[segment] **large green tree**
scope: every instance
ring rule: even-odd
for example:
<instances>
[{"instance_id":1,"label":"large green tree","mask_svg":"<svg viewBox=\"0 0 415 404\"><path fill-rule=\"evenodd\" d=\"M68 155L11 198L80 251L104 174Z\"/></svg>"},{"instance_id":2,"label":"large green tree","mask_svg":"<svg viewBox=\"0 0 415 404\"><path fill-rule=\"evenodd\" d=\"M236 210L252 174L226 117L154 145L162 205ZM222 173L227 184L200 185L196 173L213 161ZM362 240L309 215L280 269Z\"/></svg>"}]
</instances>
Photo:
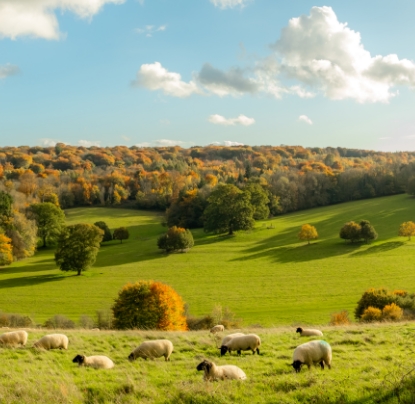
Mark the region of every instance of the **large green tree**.
<instances>
[{"instance_id":1,"label":"large green tree","mask_svg":"<svg viewBox=\"0 0 415 404\"><path fill-rule=\"evenodd\" d=\"M52 203L48 202L32 204L29 209L28 215L30 218L35 220L38 228L38 236L42 241L41 247L46 247L47 243L56 241L62 230L65 224L65 216L63 210Z\"/></svg>"},{"instance_id":2,"label":"large green tree","mask_svg":"<svg viewBox=\"0 0 415 404\"><path fill-rule=\"evenodd\" d=\"M264 189L259 183L250 182L246 186L244 190L250 192L251 196L251 203L254 209L253 219L257 220L266 219L269 217L270 211L268 205L270 201L266 191Z\"/></svg>"},{"instance_id":3,"label":"large green tree","mask_svg":"<svg viewBox=\"0 0 415 404\"><path fill-rule=\"evenodd\" d=\"M373 240L376 240L378 236L377 232L368 220L363 220L359 223L361 227L361 237L366 241L364 242L368 243Z\"/></svg>"},{"instance_id":4,"label":"large green tree","mask_svg":"<svg viewBox=\"0 0 415 404\"><path fill-rule=\"evenodd\" d=\"M102 242L110 241L113 239L112 234L107 224L103 221L99 221L94 223L94 225L104 231Z\"/></svg>"},{"instance_id":5,"label":"large green tree","mask_svg":"<svg viewBox=\"0 0 415 404\"><path fill-rule=\"evenodd\" d=\"M208 199L208 205L204 213L204 231L209 232L222 233L227 232L231 236L235 230L248 230L252 228L254 224L253 213L254 215L254 208L251 203L251 195L249 191L242 191L234 185L228 184L221 184L213 191Z\"/></svg>"},{"instance_id":6,"label":"large green tree","mask_svg":"<svg viewBox=\"0 0 415 404\"><path fill-rule=\"evenodd\" d=\"M57 264L62 271L76 271L77 275L81 275L81 272L86 270L95 263L96 259L104 233L101 229L94 225L82 223L65 227L59 236L57 249L55 253L55 260Z\"/></svg>"},{"instance_id":7,"label":"large green tree","mask_svg":"<svg viewBox=\"0 0 415 404\"><path fill-rule=\"evenodd\" d=\"M165 252L184 250L188 250L194 246L194 241L193 236L190 230L179 227L173 226L164 234L160 236L157 242L158 247L167 251Z\"/></svg>"}]
</instances>

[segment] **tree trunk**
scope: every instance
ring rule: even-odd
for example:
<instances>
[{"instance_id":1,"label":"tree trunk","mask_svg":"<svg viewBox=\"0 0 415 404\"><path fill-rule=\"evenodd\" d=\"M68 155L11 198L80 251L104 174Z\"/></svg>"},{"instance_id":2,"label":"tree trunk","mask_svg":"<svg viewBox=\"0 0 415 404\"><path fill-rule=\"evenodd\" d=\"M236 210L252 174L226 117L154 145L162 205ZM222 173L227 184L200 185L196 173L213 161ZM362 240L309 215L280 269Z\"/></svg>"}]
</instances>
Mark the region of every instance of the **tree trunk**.
<instances>
[{"instance_id":1,"label":"tree trunk","mask_svg":"<svg viewBox=\"0 0 415 404\"><path fill-rule=\"evenodd\" d=\"M46 236L43 236L43 243L42 248L45 248L46 246Z\"/></svg>"},{"instance_id":2,"label":"tree trunk","mask_svg":"<svg viewBox=\"0 0 415 404\"><path fill-rule=\"evenodd\" d=\"M81 274L81 269L78 269L77 274L77 276L80 276Z\"/></svg>"}]
</instances>

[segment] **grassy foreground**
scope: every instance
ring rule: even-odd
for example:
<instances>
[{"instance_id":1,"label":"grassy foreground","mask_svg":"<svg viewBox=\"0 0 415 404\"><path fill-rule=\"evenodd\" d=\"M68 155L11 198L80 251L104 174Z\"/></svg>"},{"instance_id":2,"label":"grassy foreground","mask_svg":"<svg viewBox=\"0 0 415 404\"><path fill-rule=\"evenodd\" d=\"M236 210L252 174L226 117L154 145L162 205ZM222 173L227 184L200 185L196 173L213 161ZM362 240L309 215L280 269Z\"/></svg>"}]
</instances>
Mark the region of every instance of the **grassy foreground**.
<instances>
[{"instance_id":1,"label":"grassy foreground","mask_svg":"<svg viewBox=\"0 0 415 404\"><path fill-rule=\"evenodd\" d=\"M244 320L244 326L258 324L265 326L304 324L327 324L331 313L346 309L352 313L361 294L370 287L382 287L414 291L415 273L412 269L415 250L415 242L396 236L401 222L415 219L415 200L406 194L342 204L293 213L258 223L253 231L239 232L235 237L207 235L201 230L194 231L195 247L187 254L163 254L156 246L157 237L167 230L161 226L162 216L154 212L120 209L96 208L79 208L66 211L68 224L105 220L111 229L125 225L130 230L130 239L123 242L113 241L101 247L95 266L80 276L63 273L57 268L53 259L54 249L41 250L33 257L0 269L0 310L29 315L40 323L56 314L63 314L76 321L84 314L94 317L96 310L109 309L123 284L143 279L151 279L168 283L183 297L193 315L209 314L216 303L228 307ZM369 245L344 243L338 236L340 228L346 221L368 219L379 233L379 239ZM298 230L305 222L316 226L320 238L310 245L297 239Z\"/></svg>"},{"instance_id":2,"label":"grassy foreground","mask_svg":"<svg viewBox=\"0 0 415 404\"><path fill-rule=\"evenodd\" d=\"M220 358L213 337L206 332L171 333L130 331L126 332L104 331L64 331L70 338L68 351L36 351L31 347L36 339L46 334L46 330L29 330L29 340L26 348L0 348L2 363L0 370L0 402L33 404L42 403L169 403L173 404L278 403L348 403L359 404L382 403L413 403L415 399L415 367L413 341L415 323L410 322L398 324L360 325L345 327L323 327L324 339L332 345L333 351L332 369L321 371L319 367L313 367L309 372L306 367L297 375L290 365L294 348L309 339L298 337L292 328L242 330L256 333L262 338L261 355L256 355L246 352L240 357L227 355ZM167 338L172 341L175 347L170 362L164 362L164 358L151 361L137 360L131 363L126 359L130 352L145 339ZM196 372L196 366L204 358L208 358L218 364L234 364L243 369L247 375L247 381L204 382L202 372ZM97 370L81 367L71 362L76 354L104 354L113 359L116 368L108 370Z\"/></svg>"}]
</instances>

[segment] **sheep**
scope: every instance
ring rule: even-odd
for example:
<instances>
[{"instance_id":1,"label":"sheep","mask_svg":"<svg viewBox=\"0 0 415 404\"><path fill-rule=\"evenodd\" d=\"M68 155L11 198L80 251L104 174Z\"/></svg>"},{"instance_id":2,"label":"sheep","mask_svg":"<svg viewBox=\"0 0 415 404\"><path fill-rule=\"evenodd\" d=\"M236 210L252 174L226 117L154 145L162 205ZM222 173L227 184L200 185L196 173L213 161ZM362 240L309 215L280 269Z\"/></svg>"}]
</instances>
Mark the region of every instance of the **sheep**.
<instances>
[{"instance_id":1,"label":"sheep","mask_svg":"<svg viewBox=\"0 0 415 404\"><path fill-rule=\"evenodd\" d=\"M100 328L93 328L91 329L89 330L91 331L100 331Z\"/></svg>"},{"instance_id":2,"label":"sheep","mask_svg":"<svg viewBox=\"0 0 415 404\"><path fill-rule=\"evenodd\" d=\"M210 329L210 333L215 334L219 332L223 332L225 328L223 325L216 325Z\"/></svg>"},{"instance_id":3,"label":"sheep","mask_svg":"<svg viewBox=\"0 0 415 404\"><path fill-rule=\"evenodd\" d=\"M261 343L260 337L255 334L247 334L249 335L237 336L233 337L232 339L224 344L219 348L221 351L221 356L225 355L228 350L231 353L232 350L236 350L239 356L242 350L252 350L253 354L255 354L255 352L260 353L259 347Z\"/></svg>"},{"instance_id":4,"label":"sheep","mask_svg":"<svg viewBox=\"0 0 415 404\"><path fill-rule=\"evenodd\" d=\"M114 364L112 360L106 356L101 355L93 356L78 355L72 360L72 362L77 363L81 366L85 366L92 367L96 369L109 369L114 367Z\"/></svg>"},{"instance_id":5,"label":"sheep","mask_svg":"<svg viewBox=\"0 0 415 404\"><path fill-rule=\"evenodd\" d=\"M215 363L208 360L204 360L195 368L199 371L204 370L204 381L224 380L229 379L244 380L246 379L246 375L243 370L236 366L232 365L227 365L217 366Z\"/></svg>"},{"instance_id":6,"label":"sheep","mask_svg":"<svg viewBox=\"0 0 415 404\"><path fill-rule=\"evenodd\" d=\"M240 333L232 333L234 334L230 334L226 336L222 339L221 346L225 345L228 341L229 342L232 338L242 336L246 334Z\"/></svg>"},{"instance_id":7,"label":"sheep","mask_svg":"<svg viewBox=\"0 0 415 404\"><path fill-rule=\"evenodd\" d=\"M303 364L307 365L309 369L313 363L320 364L322 370L325 363L331 370L332 350L330 344L323 340L314 340L300 345L294 350L293 361L292 365L296 372L299 373Z\"/></svg>"},{"instance_id":8,"label":"sheep","mask_svg":"<svg viewBox=\"0 0 415 404\"><path fill-rule=\"evenodd\" d=\"M155 340L145 341L131 352L128 358L129 361L133 361L137 358L142 358L146 360L148 358L152 359L157 358L164 356L166 361L170 361L170 356L173 351L173 346L172 342L166 339L167 340Z\"/></svg>"},{"instance_id":9,"label":"sheep","mask_svg":"<svg viewBox=\"0 0 415 404\"><path fill-rule=\"evenodd\" d=\"M300 327L299 326L295 332L300 334L300 336L323 336L323 335L322 331L315 329L304 329Z\"/></svg>"},{"instance_id":10,"label":"sheep","mask_svg":"<svg viewBox=\"0 0 415 404\"><path fill-rule=\"evenodd\" d=\"M3 333L0 337L0 344L12 346L21 344L19 345L25 346L27 342L28 337L28 333L27 332L23 330L18 330L20 331L14 331Z\"/></svg>"},{"instance_id":11,"label":"sheep","mask_svg":"<svg viewBox=\"0 0 415 404\"><path fill-rule=\"evenodd\" d=\"M67 336L63 334L50 334L44 336L40 339L34 343L33 347L36 348L42 348L47 350L52 349L63 349L67 350L68 348L68 343L69 341Z\"/></svg>"}]
</instances>

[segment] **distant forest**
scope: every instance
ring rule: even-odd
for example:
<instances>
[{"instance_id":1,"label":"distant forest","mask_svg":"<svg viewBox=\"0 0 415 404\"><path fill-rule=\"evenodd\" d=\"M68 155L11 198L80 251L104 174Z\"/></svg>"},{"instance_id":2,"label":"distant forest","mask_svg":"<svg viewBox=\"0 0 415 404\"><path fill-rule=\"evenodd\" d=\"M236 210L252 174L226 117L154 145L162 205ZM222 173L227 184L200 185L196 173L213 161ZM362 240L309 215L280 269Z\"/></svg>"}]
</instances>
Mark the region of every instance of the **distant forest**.
<instances>
[{"instance_id":1,"label":"distant forest","mask_svg":"<svg viewBox=\"0 0 415 404\"><path fill-rule=\"evenodd\" d=\"M53 147L0 147L0 189L12 195L14 202L21 208L37 202L52 202L64 209L79 206L98 205L113 206L118 205L149 209L167 210L167 216L174 216L178 210L195 217L188 227L201 227L200 218L212 190L220 183L231 184L243 189L253 183L259 184L269 197L268 208L273 216L293 211L354 200L404 193L415 194L415 152L396 152L392 153L342 148L306 148L299 146L234 146L230 147L214 146L184 148L178 147L147 148L119 146L113 147L78 147L59 143Z\"/></svg>"}]
</instances>

